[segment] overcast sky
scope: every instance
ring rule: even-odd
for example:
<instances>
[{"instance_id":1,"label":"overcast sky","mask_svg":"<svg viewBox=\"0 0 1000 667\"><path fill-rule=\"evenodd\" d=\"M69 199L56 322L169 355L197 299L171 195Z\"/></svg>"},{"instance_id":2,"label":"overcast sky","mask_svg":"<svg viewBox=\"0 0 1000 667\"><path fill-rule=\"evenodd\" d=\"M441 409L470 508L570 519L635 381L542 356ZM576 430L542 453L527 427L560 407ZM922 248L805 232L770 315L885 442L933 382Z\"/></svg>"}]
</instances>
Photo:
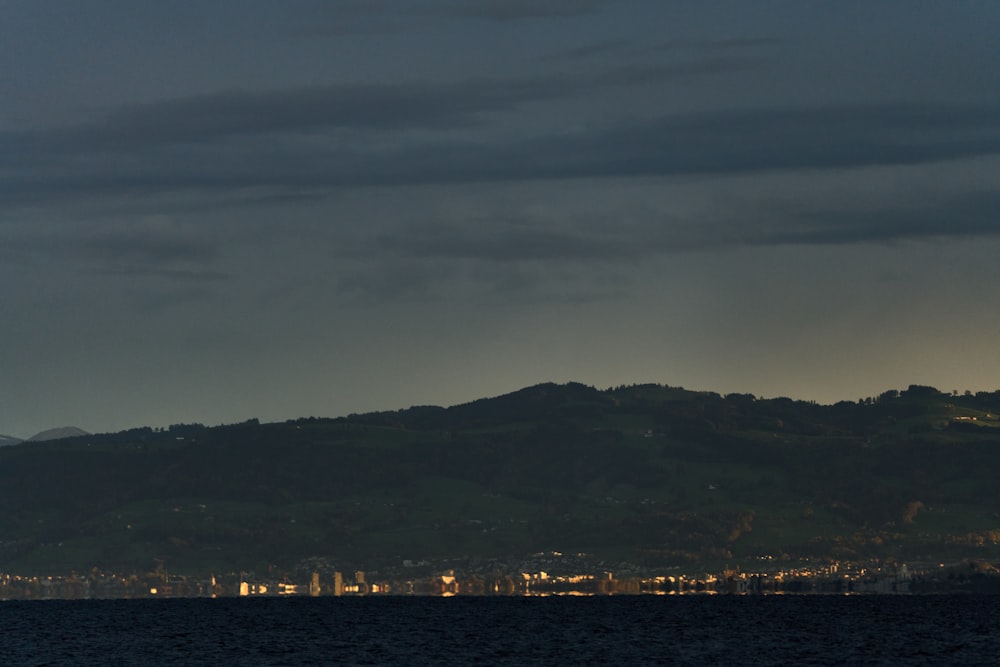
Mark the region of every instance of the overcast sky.
<instances>
[{"instance_id":1,"label":"overcast sky","mask_svg":"<svg viewBox=\"0 0 1000 667\"><path fill-rule=\"evenodd\" d=\"M24 437L46 428L71 424L93 432L193 422L213 424L459 403L545 381L577 381L601 387L640 382L836 402L921 383L963 391L1000 389L1000 3L993 0L684 1L648 0L208 0L146 3L129 0L0 0L0 433Z\"/></svg>"}]
</instances>

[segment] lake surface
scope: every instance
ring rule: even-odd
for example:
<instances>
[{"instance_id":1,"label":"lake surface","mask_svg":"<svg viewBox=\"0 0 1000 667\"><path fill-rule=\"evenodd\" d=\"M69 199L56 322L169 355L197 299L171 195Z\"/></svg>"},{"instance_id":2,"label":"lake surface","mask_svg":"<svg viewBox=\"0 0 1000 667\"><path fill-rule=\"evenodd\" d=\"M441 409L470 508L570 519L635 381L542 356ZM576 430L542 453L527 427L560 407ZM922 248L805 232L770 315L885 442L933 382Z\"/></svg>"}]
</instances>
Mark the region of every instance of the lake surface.
<instances>
[{"instance_id":1,"label":"lake surface","mask_svg":"<svg viewBox=\"0 0 1000 667\"><path fill-rule=\"evenodd\" d=\"M340 664L457 665L480 664L525 665L637 665L658 664L805 665L994 664L1000 654L1000 596L958 596L593 597L587 598L340 598L57 601L13 601L0 603L0 665L313 665Z\"/></svg>"}]
</instances>

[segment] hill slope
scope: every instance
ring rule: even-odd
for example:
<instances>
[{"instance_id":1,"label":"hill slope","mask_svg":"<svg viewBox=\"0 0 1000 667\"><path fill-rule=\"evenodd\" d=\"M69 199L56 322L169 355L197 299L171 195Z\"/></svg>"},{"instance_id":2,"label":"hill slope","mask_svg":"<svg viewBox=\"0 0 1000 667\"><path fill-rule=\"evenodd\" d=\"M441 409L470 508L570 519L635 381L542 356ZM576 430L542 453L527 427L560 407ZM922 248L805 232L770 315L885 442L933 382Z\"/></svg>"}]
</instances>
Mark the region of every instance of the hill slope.
<instances>
[{"instance_id":1,"label":"hill slope","mask_svg":"<svg viewBox=\"0 0 1000 667\"><path fill-rule=\"evenodd\" d=\"M1000 392L956 397L918 386L863 401L824 406L781 398L768 400L646 384L600 391L580 384L546 384L449 408L423 407L329 419L310 418L272 424L248 423L210 428L194 425L87 436L0 450L0 571L141 570L162 562L173 571L199 572L292 567L304 558L319 557L359 568L388 567L409 560L513 558L537 551L587 552L603 559L658 566L756 562L760 558L939 560L1000 555L1000 491L994 477L1000 468Z\"/></svg>"},{"instance_id":2,"label":"hill slope","mask_svg":"<svg viewBox=\"0 0 1000 667\"><path fill-rule=\"evenodd\" d=\"M67 426L48 429L38 433L28 438L28 442L38 442L83 436L88 435L87 432L76 427Z\"/></svg>"}]
</instances>

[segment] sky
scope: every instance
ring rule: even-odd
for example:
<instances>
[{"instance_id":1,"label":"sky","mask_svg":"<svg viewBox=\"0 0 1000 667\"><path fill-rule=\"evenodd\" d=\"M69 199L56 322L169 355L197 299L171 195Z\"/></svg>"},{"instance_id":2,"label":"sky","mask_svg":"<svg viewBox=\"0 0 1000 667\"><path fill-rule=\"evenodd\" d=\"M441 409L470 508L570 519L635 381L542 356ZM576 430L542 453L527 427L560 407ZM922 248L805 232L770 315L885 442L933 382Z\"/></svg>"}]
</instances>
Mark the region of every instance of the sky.
<instances>
[{"instance_id":1,"label":"sky","mask_svg":"<svg viewBox=\"0 0 1000 667\"><path fill-rule=\"evenodd\" d=\"M210 0L140 3L129 0L0 0L0 433L21 437L66 424L94 432L195 422L209 425L461 403L543 382L575 381L599 387L652 382L691 389L836 403L918 383L958 391L1000 389L1000 52L1000 3L993 0L699 0L280 0Z\"/></svg>"}]
</instances>

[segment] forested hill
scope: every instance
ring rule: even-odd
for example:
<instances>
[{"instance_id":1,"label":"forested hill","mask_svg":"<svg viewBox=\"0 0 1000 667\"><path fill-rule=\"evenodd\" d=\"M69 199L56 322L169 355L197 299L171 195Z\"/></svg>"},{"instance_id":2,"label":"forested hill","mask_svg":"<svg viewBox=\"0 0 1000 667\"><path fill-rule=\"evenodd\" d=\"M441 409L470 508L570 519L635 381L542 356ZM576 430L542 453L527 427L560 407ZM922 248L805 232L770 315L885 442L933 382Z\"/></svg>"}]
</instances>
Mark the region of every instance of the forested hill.
<instances>
[{"instance_id":1,"label":"forested hill","mask_svg":"<svg viewBox=\"0 0 1000 667\"><path fill-rule=\"evenodd\" d=\"M601 390L575 383L541 385L448 408L426 406L369 414L208 427L192 424L22 444L0 448L0 571L142 570L163 562L176 571L196 572L288 567L309 558L372 568L419 560L508 558L539 551L586 552L604 558L656 566L752 562L765 558L946 560L996 557L1000 551L1000 484L1000 392L951 394L920 386L836 405L640 385Z\"/></svg>"}]
</instances>

